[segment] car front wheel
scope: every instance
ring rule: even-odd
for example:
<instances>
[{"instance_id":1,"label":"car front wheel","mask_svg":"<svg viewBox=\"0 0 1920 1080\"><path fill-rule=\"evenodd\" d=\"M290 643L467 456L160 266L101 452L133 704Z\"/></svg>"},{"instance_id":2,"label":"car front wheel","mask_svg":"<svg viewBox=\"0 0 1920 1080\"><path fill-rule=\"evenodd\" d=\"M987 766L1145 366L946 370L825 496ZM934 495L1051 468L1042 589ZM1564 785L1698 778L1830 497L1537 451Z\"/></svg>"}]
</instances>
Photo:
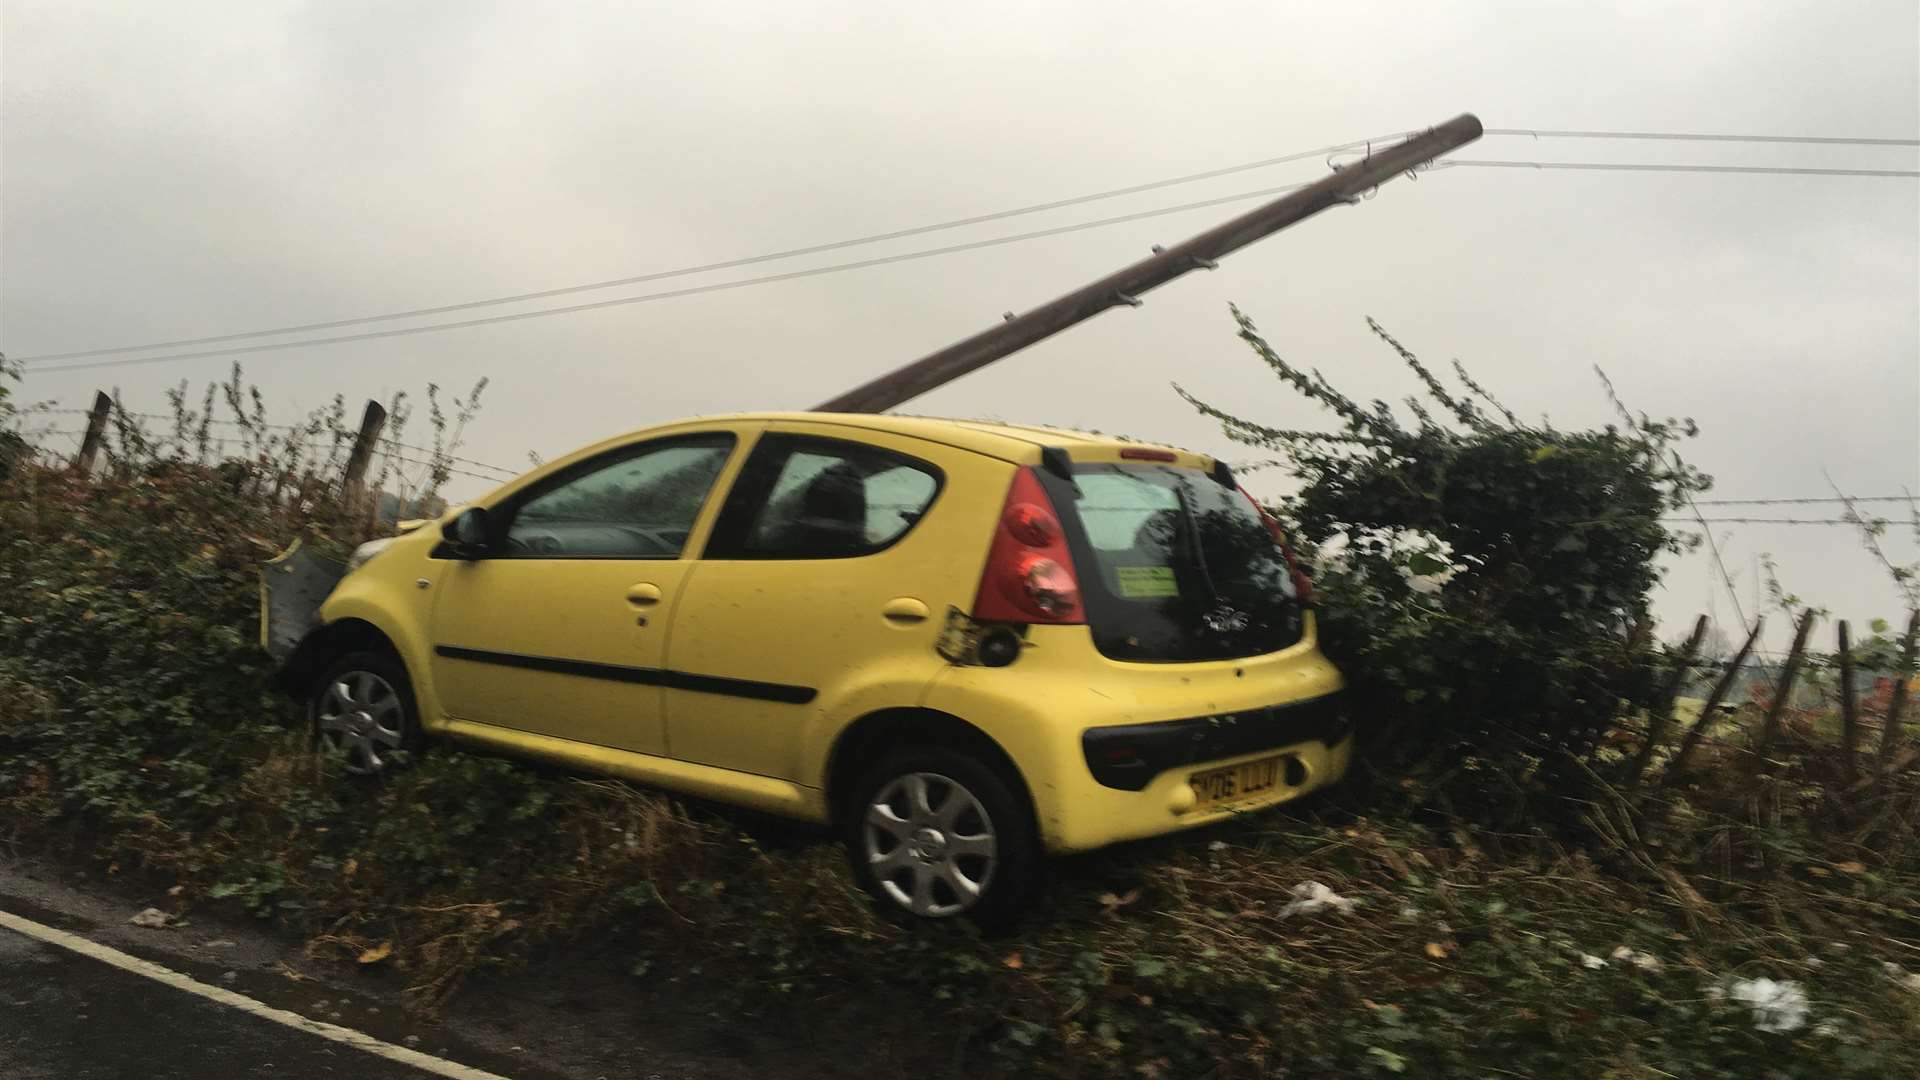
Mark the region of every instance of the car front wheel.
<instances>
[{"instance_id":1,"label":"car front wheel","mask_svg":"<svg viewBox=\"0 0 1920 1080\"><path fill-rule=\"evenodd\" d=\"M309 715L316 751L341 762L348 772L363 775L381 774L392 768L398 752L416 749L421 742L410 682L401 662L384 652L361 651L342 656L313 687L309 697Z\"/></svg>"},{"instance_id":2,"label":"car front wheel","mask_svg":"<svg viewBox=\"0 0 1920 1080\"><path fill-rule=\"evenodd\" d=\"M896 751L867 773L846 824L848 848L857 877L883 908L926 919L967 915L987 928L1007 925L1018 915L1039 888L1042 855L1029 808L1003 770L962 751L935 746Z\"/></svg>"}]
</instances>

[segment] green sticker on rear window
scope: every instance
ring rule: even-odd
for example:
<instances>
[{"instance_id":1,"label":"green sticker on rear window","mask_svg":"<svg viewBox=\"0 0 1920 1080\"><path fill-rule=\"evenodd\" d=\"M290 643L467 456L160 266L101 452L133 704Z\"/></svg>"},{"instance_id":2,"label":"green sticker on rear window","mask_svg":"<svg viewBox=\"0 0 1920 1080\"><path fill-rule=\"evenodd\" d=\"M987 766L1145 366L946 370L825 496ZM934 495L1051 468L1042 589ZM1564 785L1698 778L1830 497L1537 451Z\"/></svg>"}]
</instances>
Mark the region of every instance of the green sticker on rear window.
<instances>
[{"instance_id":1,"label":"green sticker on rear window","mask_svg":"<svg viewBox=\"0 0 1920 1080\"><path fill-rule=\"evenodd\" d=\"M1172 566L1122 566L1115 568L1118 590L1121 596L1128 599L1140 599L1173 597L1179 595Z\"/></svg>"}]
</instances>

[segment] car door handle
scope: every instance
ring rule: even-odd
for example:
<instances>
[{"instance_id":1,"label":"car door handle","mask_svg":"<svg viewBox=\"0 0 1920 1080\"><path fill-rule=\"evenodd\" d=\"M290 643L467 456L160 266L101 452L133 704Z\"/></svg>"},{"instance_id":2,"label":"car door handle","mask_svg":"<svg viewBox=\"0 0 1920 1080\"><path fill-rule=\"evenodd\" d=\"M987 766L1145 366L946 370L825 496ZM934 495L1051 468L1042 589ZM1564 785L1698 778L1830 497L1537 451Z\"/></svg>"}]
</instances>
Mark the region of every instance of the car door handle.
<instances>
[{"instance_id":1,"label":"car door handle","mask_svg":"<svg viewBox=\"0 0 1920 1080\"><path fill-rule=\"evenodd\" d=\"M901 597L888 601L882 608L882 616L889 621L897 624L908 625L921 622L928 618L929 610L925 604L915 598L907 597Z\"/></svg>"},{"instance_id":2,"label":"car door handle","mask_svg":"<svg viewBox=\"0 0 1920 1080\"><path fill-rule=\"evenodd\" d=\"M659 587L651 583L635 583L627 589L626 598L630 604L641 607L653 605L661 600L663 595Z\"/></svg>"}]
</instances>

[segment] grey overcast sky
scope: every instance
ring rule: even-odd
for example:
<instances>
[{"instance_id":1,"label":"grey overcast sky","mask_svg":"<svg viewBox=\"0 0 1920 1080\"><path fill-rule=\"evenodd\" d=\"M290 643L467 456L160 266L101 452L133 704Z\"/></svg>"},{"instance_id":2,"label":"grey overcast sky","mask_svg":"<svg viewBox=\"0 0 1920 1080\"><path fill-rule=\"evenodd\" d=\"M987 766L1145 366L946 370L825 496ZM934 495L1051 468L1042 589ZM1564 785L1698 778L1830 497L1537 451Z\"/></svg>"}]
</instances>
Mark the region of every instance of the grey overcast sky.
<instances>
[{"instance_id":1,"label":"grey overcast sky","mask_svg":"<svg viewBox=\"0 0 1920 1080\"><path fill-rule=\"evenodd\" d=\"M1786 2L1072 3L192 2L3 0L0 15L0 348L15 356L208 335L459 302L742 256L1002 209L1431 124L1469 110L1490 126L1914 138L1920 131L1920 7L1911 0ZM1920 183L1910 179L1459 170L1392 183L1360 207L1330 212L1003 363L911 403L912 411L1092 427L1241 456L1171 394L1169 381L1283 427L1325 422L1273 380L1234 338L1226 304L1240 302L1285 355L1320 367L1355 397L1401 397L1409 375L1366 331L1370 314L1432 361L1460 357L1516 410L1580 426L1609 416L1591 367L1603 365L1632 406L1701 422L1691 453L1729 498L1830 495L1825 473L1856 495L1920 491ZM493 380L466 454L514 466L615 432L701 412L805 406L1221 220L1238 205L845 274L471 329L245 356L248 374L285 417L341 391L354 398ZM1898 615L1892 587L1847 529L1750 525L1718 532L1751 611L1755 556L1772 552L1791 590L1854 620ZM1543 140L1491 136L1456 157L1915 169L1913 149ZM548 302L593 300L1022 231L1316 177L1325 164L1310 160L1235 177L841 253ZM220 376L227 359L68 372L31 369L22 396L80 407L97 387L118 387L131 407L160 408L167 384ZM1657 606L1671 635L1697 610L1731 611L1703 556L1676 560ZM1895 559L1918 558L1909 531L1889 540ZM1737 516L1830 516L1818 505Z\"/></svg>"}]
</instances>

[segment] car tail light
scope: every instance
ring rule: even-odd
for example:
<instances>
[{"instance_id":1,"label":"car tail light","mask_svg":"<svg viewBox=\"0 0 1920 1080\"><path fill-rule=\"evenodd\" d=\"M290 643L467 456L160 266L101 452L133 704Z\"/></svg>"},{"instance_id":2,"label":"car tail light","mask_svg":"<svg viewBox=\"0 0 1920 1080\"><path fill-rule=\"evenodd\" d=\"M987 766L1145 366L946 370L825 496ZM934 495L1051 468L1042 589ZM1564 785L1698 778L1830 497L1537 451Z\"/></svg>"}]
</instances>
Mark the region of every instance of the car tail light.
<instances>
[{"instance_id":1,"label":"car tail light","mask_svg":"<svg viewBox=\"0 0 1920 1080\"><path fill-rule=\"evenodd\" d=\"M1282 526L1244 487L1239 487L1241 492L1253 506L1260 518L1283 553L1299 600L1304 604L1312 605L1318 602L1317 593L1311 579L1300 566L1291 549Z\"/></svg>"},{"instance_id":2,"label":"car tail light","mask_svg":"<svg viewBox=\"0 0 1920 1080\"><path fill-rule=\"evenodd\" d=\"M1049 498L1031 468L1016 471L995 532L973 610L974 619L1026 623L1083 623L1085 619L1077 578L1060 523Z\"/></svg>"}]
</instances>

